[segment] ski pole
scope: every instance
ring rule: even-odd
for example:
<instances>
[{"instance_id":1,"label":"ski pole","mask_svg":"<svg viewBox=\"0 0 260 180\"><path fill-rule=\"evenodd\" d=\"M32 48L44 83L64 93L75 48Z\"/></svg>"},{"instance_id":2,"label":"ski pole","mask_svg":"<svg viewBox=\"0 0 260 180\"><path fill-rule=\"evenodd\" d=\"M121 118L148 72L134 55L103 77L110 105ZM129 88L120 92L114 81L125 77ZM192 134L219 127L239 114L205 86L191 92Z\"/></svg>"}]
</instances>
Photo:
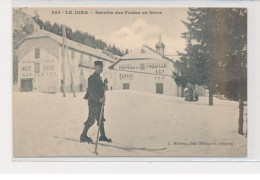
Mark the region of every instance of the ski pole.
<instances>
[{"instance_id":1,"label":"ski pole","mask_svg":"<svg viewBox=\"0 0 260 180\"><path fill-rule=\"evenodd\" d=\"M104 111L104 102L103 100L100 113L99 122L98 130L97 135L95 147L95 151L93 153L97 155L98 155L97 149L98 141L99 134L101 123L102 116ZM105 99L105 97L106 85L105 85L103 98Z\"/></svg>"}]
</instances>

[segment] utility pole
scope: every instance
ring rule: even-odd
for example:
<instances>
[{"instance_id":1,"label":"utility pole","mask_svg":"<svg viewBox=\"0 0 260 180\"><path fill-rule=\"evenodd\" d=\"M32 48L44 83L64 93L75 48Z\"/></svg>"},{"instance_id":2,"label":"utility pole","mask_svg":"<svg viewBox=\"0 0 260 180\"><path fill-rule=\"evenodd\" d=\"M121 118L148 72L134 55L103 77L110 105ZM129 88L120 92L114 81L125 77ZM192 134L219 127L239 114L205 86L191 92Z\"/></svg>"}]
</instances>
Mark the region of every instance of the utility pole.
<instances>
[{"instance_id":1,"label":"utility pole","mask_svg":"<svg viewBox=\"0 0 260 180\"><path fill-rule=\"evenodd\" d=\"M65 26L64 27L64 36L66 47L67 60L70 73L71 83L71 91L73 92L73 96L76 97L76 95L74 89L74 85L73 76L71 70L70 62L68 50L67 39L66 35Z\"/></svg>"},{"instance_id":2,"label":"utility pole","mask_svg":"<svg viewBox=\"0 0 260 180\"><path fill-rule=\"evenodd\" d=\"M62 32L63 38L62 53L62 57L63 63L62 67L63 71L63 79L62 83L63 91L63 97L67 96L65 94L65 50L64 46L65 40L65 35L64 37L65 28L63 24L62 26Z\"/></svg>"}]
</instances>

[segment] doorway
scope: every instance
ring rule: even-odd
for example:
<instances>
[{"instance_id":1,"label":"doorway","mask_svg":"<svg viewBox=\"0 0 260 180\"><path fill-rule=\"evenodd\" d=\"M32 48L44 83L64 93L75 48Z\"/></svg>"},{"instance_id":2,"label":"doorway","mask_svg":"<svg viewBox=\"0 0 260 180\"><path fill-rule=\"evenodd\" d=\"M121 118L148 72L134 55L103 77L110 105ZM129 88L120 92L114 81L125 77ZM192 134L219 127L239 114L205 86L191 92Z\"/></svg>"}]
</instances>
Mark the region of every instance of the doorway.
<instances>
[{"instance_id":1,"label":"doorway","mask_svg":"<svg viewBox=\"0 0 260 180\"><path fill-rule=\"evenodd\" d=\"M163 83L156 83L156 93L161 94L163 94Z\"/></svg>"},{"instance_id":2,"label":"doorway","mask_svg":"<svg viewBox=\"0 0 260 180\"><path fill-rule=\"evenodd\" d=\"M28 92L33 90L33 86L32 79L21 79L21 91L24 92Z\"/></svg>"},{"instance_id":3,"label":"doorway","mask_svg":"<svg viewBox=\"0 0 260 180\"><path fill-rule=\"evenodd\" d=\"M130 87L129 83L123 83L123 89L130 89Z\"/></svg>"}]
</instances>

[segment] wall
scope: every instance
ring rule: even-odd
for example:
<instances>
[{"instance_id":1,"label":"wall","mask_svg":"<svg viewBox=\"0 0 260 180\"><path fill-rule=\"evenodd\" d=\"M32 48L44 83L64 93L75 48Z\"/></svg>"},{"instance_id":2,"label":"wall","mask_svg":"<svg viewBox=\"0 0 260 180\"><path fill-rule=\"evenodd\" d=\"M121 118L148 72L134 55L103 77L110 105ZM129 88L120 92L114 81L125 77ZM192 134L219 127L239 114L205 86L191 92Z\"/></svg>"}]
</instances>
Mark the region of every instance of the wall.
<instances>
[{"instance_id":1,"label":"wall","mask_svg":"<svg viewBox=\"0 0 260 180\"><path fill-rule=\"evenodd\" d=\"M108 86L110 90L112 86L113 88L113 72L110 70L108 70L108 65L109 67L112 63L95 57L81 52L74 49L68 48L69 52L70 64L71 69L74 83L74 87L75 91L86 91L86 90L88 86L88 79L90 75L94 73L94 69L79 67L79 63L87 66L94 67L94 61L103 61L104 67L103 73L100 75L104 78L102 79L107 78L109 82ZM71 81L69 68L67 59L67 55L66 53L65 60L65 91L67 92L71 92L71 87L70 85ZM60 74L60 81L63 80L63 67L62 50L62 46L59 47L60 60L61 64L60 65L61 69ZM71 54L73 50L74 54L74 58L73 60Z\"/></svg>"},{"instance_id":2,"label":"wall","mask_svg":"<svg viewBox=\"0 0 260 180\"><path fill-rule=\"evenodd\" d=\"M63 65L62 46L55 41L50 38L35 38L33 39L25 40L18 48L18 87L22 86L21 85L21 79L33 79L33 90L43 92L62 92L63 70ZM78 66L81 63L88 66L94 67L94 61L100 60L100 59L83 53L74 49L68 48L69 63L67 57L67 52L65 52L65 92L71 92L71 78L70 74L69 67L71 68L72 75L74 83L74 91L86 91L88 82L88 78L94 71L93 69L89 69ZM112 63L107 61L101 60L104 64L104 70L102 74L103 78L108 78L108 89L110 90L114 85L113 75L115 72L107 69ZM35 63L40 63L40 73L34 73ZM40 58L38 59L35 58L35 51L36 47L40 49ZM72 56L72 52L74 52L74 59Z\"/></svg>"},{"instance_id":3,"label":"wall","mask_svg":"<svg viewBox=\"0 0 260 180\"><path fill-rule=\"evenodd\" d=\"M172 71L174 70L173 63L167 60L163 59L148 59L146 60L123 60L119 62L119 63L115 65L114 69L116 69L128 71L135 71L142 72L144 73L140 73L128 72L118 71L116 75L116 88L118 89L122 89L123 87L123 83L129 83L130 85L130 89L133 90L150 93L156 93L156 83L163 83L163 94L173 96L177 96L177 86L174 81L170 76L163 76L160 74L167 75L172 75ZM146 73L154 73L159 75L143 74Z\"/></svg>"},{"instance_id":4,"label":"wall","mask_svg":"<svg viewBox=\"0 0 260 180\"><path fill-rule=\"evenodd\" d=\"M18 48L18 86L20 91L21 83L21 79L33 79L33 91L46 92L55 92L59 90L58 79L59 81L59 75L58 48L58 44L54 41L48 38L35 38L37 39L32 39L24 41ZM37 60L35 57L35 51L36 47L40 49L40 56ZM35 73L35 63L39 63L40 67L40 73Z\"/></svg>"}]
</instances>

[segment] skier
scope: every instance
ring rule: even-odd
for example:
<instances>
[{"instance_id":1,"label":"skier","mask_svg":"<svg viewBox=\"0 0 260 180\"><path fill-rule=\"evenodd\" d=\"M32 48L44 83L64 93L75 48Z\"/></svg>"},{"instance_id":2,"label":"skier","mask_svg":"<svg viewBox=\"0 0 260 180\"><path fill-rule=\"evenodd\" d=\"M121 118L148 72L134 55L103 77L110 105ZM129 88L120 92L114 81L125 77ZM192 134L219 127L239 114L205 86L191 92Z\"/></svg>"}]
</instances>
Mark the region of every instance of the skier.
<instances>
[{"instance_id":1,"label":"skier","mask_svg":"<svg viewBox=\"0 0 260 180\"><path fill-rule=\"evenodd\" d=\"M101 61L95 61L94 64L95 68L95 72L88 78L88 85L87 92L84 98L84 99L88 99L89 113L87 121L83 124L85 125L82 133L80 137L80 142L84 142L93 143L92 139L86 135L89 129L95 122L95 120L97 120L97 124L99 127L99 121L102 105L105 101L104 94L105 89L108 82L105 78L104 83L100 75L103 70L103 62ZM105 134L104 125L104 120L105 122L104 115L104 110L101 118L100 131L101 136L99 137L99 141L113 142L112 141L112 140L107 138Z\"/></svg>"}]
</instances>

